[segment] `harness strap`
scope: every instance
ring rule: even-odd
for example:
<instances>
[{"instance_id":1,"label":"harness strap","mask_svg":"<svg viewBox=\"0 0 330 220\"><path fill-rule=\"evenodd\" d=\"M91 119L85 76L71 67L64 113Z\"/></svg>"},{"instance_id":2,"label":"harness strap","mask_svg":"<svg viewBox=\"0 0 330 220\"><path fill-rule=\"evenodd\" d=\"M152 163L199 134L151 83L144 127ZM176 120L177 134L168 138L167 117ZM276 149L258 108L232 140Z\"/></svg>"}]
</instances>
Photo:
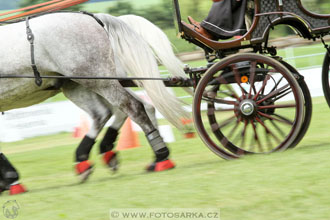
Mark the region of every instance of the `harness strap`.
<instances>
[{"instance_id":1,"label":"harness strap","mask_svg":"<svg viewBox=\"0 0 330 220\"><path fill-rule=\"evenodd\" d=\"M42 82L42 80L40 76L40 74L35 63L34 52L34 36L31 29L29 25L29 21L30 17L26 17L26 28L27 40L28 40L30 44L31 62L31 66L34 73L35 79L35 81L36 85L41 86Z\"/></svg>"},{"instance_id":2,"label":"harness strap","mask_svg":"<svg viewBox=\"0 0 330 220\"><path fill-rule=\"evenodd\" d=\"M29 25L29 22L30 16L27 16L25 20L26 22L26 28L27 40L29 41L30 45L31 62L31 66L35 77L35 82L37 86L41 86L42 82L42 77L41 79L40 73L37 68L35 61L34 50L34 36L31 29ZM95 16L94 15L94 14L83 11L79 13L88 15L92 17L103 27L104 27L104 25L102 21Z\"/></svg>"},{"instance_id":3,"label":"harness strap","mask_svg":"<svg viewBox=\"0 0 330 220\"><path fill-rule=\"evenodd\" d=\"M92 17L103 27L104 27L104 23L97 17L92 13L90 13L86 11L81 11L78 13L80 13L91 16Z\"/></svg>"}]
</instances>

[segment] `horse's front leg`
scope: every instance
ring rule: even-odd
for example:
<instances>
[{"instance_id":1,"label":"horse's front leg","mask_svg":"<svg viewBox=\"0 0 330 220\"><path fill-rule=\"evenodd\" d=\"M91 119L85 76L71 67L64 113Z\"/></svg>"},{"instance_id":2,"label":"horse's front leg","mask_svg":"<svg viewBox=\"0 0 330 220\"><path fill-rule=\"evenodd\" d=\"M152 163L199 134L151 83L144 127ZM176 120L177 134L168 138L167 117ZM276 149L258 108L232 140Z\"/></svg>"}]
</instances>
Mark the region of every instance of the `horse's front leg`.
<instances>
[{"instance_id":1,"label":"horse's front leg","mask_svg":"<svg viewBox=\"0 0 330 220\"><path fill-rule=\"evenodd\" d=\"M2 152L0 152L0 193L3 191L8 190L10 191L10 195L13 195L22 193L26 192L26 190L24 186L18 182L19 179L19 175L17 171L14 167Z\"/></svg>"}]
</instances>

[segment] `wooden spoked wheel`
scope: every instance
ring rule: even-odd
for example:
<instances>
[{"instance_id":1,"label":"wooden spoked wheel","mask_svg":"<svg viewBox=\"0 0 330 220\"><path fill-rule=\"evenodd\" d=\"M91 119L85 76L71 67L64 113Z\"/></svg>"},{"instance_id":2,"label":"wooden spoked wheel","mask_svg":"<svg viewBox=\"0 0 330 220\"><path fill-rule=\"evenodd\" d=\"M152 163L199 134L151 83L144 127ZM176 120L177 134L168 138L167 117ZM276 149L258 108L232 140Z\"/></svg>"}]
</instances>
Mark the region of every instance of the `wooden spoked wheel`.
<instances>
[{"instance_id":1,"label":"wooden spoked wheel","mask_svg":"<svg viewBox=\"0 0 330 220\"><path fill-rule=\"evenodd\" d=\"M330 54L327 52L325 55L322 70L322 84L324 95L329 106L330 108L330 79L329 81L330 75L329 67L330 65Z\"/></svg>"},{"instance_id":2,"label":"wooden spoked wheel","mask_svg":"<svg viewBox=\"0 0 330 220\"><path fill-rule=\"evenodd\" d=\"M295 140L300 131L304 118L304 98L301 88L291 72L282 64L274 59L262 55L245 53L230 56L220 61L214 65L207 71L198 84L195 93L193 107L193 115L196 129L204 143L217 155L226 159L232 159L237 158L245 154L258 153L269 153L287 149Z\"/></svg>"},{"instance_id":3,"label":"wooden spoked wheel","mask_svg":"<svg viewBox=\"0 0 330 220\"><path fill-rule=\"evenodd\" d=\"M312 100L310 92L306 83L302 75L300 75L298 71L292 66L286 62L282 60L280 62L292 73L297 80L298 83L304 97L304 113L303 122L300 130L294 141L293 141L289 147L290 148L294 148L302 139L306 133L309 127L311 121L312 115Z\"/></svg>"}]
</instances>

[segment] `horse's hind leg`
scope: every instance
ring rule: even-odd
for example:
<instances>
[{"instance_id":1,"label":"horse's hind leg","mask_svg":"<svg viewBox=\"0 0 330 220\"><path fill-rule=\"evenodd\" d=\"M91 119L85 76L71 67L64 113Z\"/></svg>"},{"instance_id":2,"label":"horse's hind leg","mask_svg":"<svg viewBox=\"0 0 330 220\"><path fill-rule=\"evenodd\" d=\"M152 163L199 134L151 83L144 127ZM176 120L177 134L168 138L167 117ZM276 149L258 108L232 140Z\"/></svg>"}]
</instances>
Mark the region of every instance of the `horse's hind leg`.
<instances>
[{"instance_id":1,"label":"horse's hind leg","mask_svg":"<svg viewBox=\"0 0 330 220\"><path fill-rule=\"evenodd\" d=\"M155 159L154 163L150 165L147 169L150 171L159 171L169 169L174 167L174 164L168 159L169 155L169 150L166 145L159 133L157 129L153 124L149 118L145 110L144 106L142 102L138 100L118 83L113 81L112 86L107 88L107 89L103 86L94 86L92 89L109 101L108 102L118 107L122 111L126 114L141 127L145 134L153 150L155 155Z\"/></svg>"},{"instance_id":2,"label":"horse's hind leg","mask_svg":"<svg viewBox=\"0 0 330 220\"><path fill-rule=\"evenodd\" d=\"M100 146L100 152L101 154L105 153L110 152L114 149L114 144L119 134L119 131L123 124L127 118L127 116L125 113L118 109L113 114L110 120L110 124L105 135L102 140ZM136 94L132 92L131 94L136 98L142 102L147 113L155 128L159 127L158 126L157 121L155 113L155 108L150 104L146 102L139 98Z\"/></svg>"},{"instance_id":3,"label":"horse's hind leg","mask_svg":"<svg viewBox=\"0 0 330 220\"><path fill-rule=\"evenodd\" d=\"M18 183L19 177L19 175L17 171L14 167L5 156L1 151L0 153L0 193L5 190L9 190L11 195L18 194L22 193L26 191L23 185Z\"/></svg>"},{"instance_id":4,"label":"horse's hind leg","mask_svg":"<svg viewBox=\"0 0 330 220\"><path fill-rule=\"evenodd\" d=\"M76 171L80 176L83 181L87 180L88 176L91 174L93 166L89 160L90 151L95 143L95 140L98 135L111 115L111 111L106 100L97 94L93 92L74 82L66 82L63 86L62 90L65 96L79 107L89 114L93 121L91 128L80 143L77 149L75 154L76 166Z\"/></svg>"}]
</instances>

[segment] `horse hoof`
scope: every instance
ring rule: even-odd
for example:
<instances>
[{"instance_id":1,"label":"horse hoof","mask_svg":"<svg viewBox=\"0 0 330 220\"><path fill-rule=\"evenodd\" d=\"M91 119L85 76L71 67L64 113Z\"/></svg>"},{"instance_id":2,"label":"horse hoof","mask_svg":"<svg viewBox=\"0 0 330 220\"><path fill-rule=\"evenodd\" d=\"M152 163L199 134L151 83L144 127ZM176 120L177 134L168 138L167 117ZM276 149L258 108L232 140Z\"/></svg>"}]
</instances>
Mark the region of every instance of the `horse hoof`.
<instances>
[{"instance_id":1,"label":"horse hoof","mask_svg":"<svg viewBox=\"0 0 330 220\"><path fill-rule=\"evenodd\" d=\"M81 182L85 182L88 178L89 176L93 171L93 165L91 165L90 161L86 160L87 161L83 161L75 165L76 172L79 176L81 180Z\"/></svg>"},{"instance_id":2,"label":"horse hoof","mask_svg":"<svg viewBox=\"0 0 330 220\"><path fill-rule=\"evenodd\" d=\"M159 162L155 162L149 165L146 169L148 172L158 172L167 170L175 168L175 165L171 160L167 159L167 160Z\"/></svg>"},{"instance_id":3,"label":"horse hoof","mask_svg":"<svg viewBox=\"0 0 330 220\"><path fill-rule=\"evenodd\" d=\"M116 171L118 170L119 166L119 161L117 155L118 153L113 151L109 151L103 154L103 161L111 170L115 172Z\"/></svg>"},{"instance_id":4,"label":"horse hoof","mask_svg":"<svg viewBox=\"0 0 330 220\"><path fill-rule=\"evenodd\" d=\"M21 184L14 184L16 185L11 185L9 189L9 194L11 195L15 195L27 192L26 188Z\"/></svg>"}]
</instances>

